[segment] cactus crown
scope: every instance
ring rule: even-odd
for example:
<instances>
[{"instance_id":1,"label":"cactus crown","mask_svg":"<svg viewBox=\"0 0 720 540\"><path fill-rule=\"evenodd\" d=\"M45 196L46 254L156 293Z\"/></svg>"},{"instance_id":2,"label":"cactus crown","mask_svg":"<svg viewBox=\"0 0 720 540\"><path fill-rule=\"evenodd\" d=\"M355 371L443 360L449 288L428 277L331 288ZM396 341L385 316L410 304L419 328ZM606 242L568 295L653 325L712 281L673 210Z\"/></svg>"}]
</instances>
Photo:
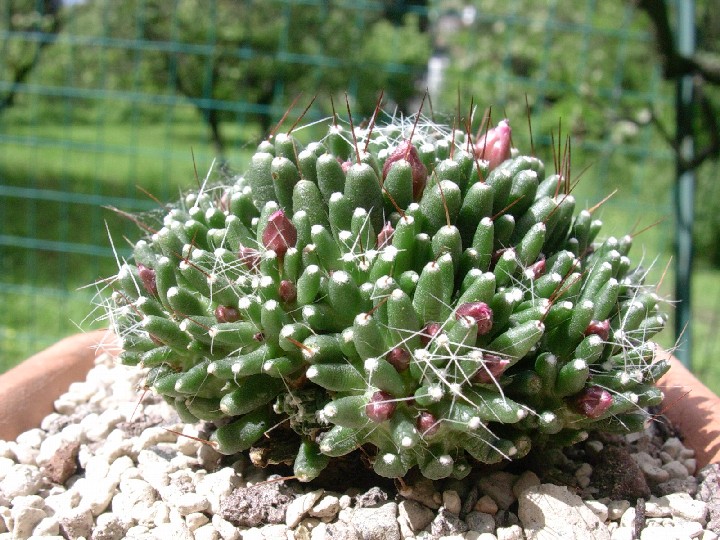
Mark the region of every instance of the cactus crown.
<instances>
[{"instance_id":1,"label":"cactus crown","mask_svg":"<svg viewBox=\"0 0 720 540\"><path fill-rule=\"evenodd\" d=\"M416 465L427 478L463 477L475 461L490 463L523 457L534 444L571 444L585 438L589 430L626 432L642 428L645 406L659 403L663 395L652 384L669 368L649 338L665 324L657 296L627 257L632 237L597 239L601 224L587 209L577 213L563 174L547 175L542 160L512 150L507 120L476 138L427 121L396 120L375 129L351 129L333 122L322 139L302 146L293 135L282 134L260 144L244 174L223 185L188 194L164 216L157 232L135 244L132 262L121 265L109 302L112 325L123 341L122 362L149 368L146 384L170 402L185 421L205 420L216 424L211 439L222 454L247 450L271 428L280 425L297 433L296 476L302 480L314 479L332 458L364 446L371 452L374 471L385 477L401 477Z\"/></svg>"}]
</instances>

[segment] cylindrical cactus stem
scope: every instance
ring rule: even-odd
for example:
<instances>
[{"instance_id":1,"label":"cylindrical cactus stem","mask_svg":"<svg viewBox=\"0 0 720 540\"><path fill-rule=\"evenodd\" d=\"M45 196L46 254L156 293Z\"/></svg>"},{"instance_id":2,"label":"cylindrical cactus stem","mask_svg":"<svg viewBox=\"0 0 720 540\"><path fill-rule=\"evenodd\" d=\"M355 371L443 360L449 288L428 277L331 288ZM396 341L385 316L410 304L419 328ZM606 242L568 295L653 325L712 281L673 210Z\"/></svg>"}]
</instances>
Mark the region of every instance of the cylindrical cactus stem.
<instances>
[{"instance_id":1,"label":"cylindrical cactus stem","mask_svg":"<svg viewBox=\"0 0 720 540\"><path fill-rule=\"evenodd\" d=\"M210 437L210 443L215 444L215 449L220 453L226 455L231 455L247 449L272 427L273 423L273 415L269 407L260 407L250 412L237 420L218 428Z\"/></svg>"},{"instance_id":2,"label":"cylindrical cactus stem","mask_svg":"<svg viewBox=\"0 0 720 540\"><path fill-rule=\"evenodd\" d=\"M302 482L308 482L318 477L322 471L326 468L330 461L330 457L322 452L318 444L303 438L294 462L293 471L295 477Z\"/></svg>"}]
</instances>

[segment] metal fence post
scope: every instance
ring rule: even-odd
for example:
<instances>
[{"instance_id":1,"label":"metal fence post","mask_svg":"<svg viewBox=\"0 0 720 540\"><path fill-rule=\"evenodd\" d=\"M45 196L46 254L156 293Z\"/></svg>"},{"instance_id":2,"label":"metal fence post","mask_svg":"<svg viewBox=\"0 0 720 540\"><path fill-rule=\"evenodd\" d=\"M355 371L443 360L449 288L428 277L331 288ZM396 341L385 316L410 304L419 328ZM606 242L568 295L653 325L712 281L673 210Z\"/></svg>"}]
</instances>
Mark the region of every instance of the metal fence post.
<instances>
[{"instance_id":1,"label":"metal fence post","mask_svg":"<svg viewBox=\"0 0 720 540\"><path fill-rule=\"evenodd\" d=\"M676 231L675 248L675 267L676 271L675 298L678 303L675 318L675 334L678 341L682 335L682 342L675 354L686 367L691 368L692 348L691 317L691 284L693 253L693 232L695 173L685 165L691 161L694 151L693 114L693 75L678 76L676 87L676 145L677 151L676 164L675 203ZM694 0L680 0L677 4L677 48L680 55L688 57L693 55L695 50L695 15Z\"/></svg>"}]
</instances>

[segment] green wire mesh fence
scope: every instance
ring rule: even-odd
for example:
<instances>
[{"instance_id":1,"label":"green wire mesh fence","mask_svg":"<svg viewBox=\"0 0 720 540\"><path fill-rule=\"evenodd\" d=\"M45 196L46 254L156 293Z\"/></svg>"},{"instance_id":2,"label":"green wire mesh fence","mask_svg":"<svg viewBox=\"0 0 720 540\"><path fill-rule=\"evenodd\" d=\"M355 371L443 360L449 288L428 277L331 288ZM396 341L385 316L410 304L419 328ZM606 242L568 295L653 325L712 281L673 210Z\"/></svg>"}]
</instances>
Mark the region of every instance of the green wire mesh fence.
<instances>
[{"instance_id":1,"label":"green wire mesh fence","mask_svg":"<svg viewBox=\"0 0 720 540\"><path fill-rule=\"evenodd\" d=\"M487 106L493 119L511 118L516 145L530 147L527 110L531 119L535 152L551 166L570 144L573 180L581 178L574 192L579 206L592 207L618 189L618 193L596 210L613 234L639 231L663 218L669 218L639 235L637 242L645 245L644 259L656 278L662 274L672 247L671 192L674 156L655 124L673 126L674 94L652 57L652 38L647 23L628 1L554 0L541 9L531 0L494 1L246 0L130 0L122 3L105 0L20 0L0 6L0 337L0 368L5 368L71 332L107 324L91 306L96 281L116 271L116 258L127 255L127 241L141 234L125 213L150 210L176 197L212 170L214 176L240 169L251 151L289 109L285 130L317 95L302 124L333 114L332 105L346 118L345 95L356 118L369 117L382 88L387 109L399 114L416 114L426 88L430 94L421 111L426 117L468 123L477 130ZM660 293L668 296L673 280L667 277Z\"/></svg>"}]
</instances>

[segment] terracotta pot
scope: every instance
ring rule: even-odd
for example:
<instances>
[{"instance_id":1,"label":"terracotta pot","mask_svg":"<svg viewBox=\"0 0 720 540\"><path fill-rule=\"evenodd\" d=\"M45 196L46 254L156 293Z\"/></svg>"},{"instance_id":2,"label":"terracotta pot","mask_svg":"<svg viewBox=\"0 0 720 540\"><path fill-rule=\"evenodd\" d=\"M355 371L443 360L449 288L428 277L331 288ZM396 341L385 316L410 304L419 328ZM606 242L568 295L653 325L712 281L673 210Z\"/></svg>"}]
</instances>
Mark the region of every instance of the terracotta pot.
<instances>
[{"instance_id":1,"label":"terracotta pot","mask_svg":"<svg viewBox=\"0 0 720 540\"><path fill-rule=\"evenodd\" d=\"M106 331L97 331L66 338L0 376L0 439L13 440L20 433L38 425L44 417L52 411L54 400L64 393L72 382L84 380L97 355L104 352L115 354L119 351L113 335ZM675 359L671 357L672 368L659 384L665 394L662 411L680 431L686 445L695 450L699 468L711 462L720 462L720 398L699 381Z\"/></svg>"},{"instance_id":2,"label":"terracotta pot","mask_svg":"<svg viewBox=\"0 0 720 540\"><path fill-rule=\"evenodd\" d=\"M65 393L72 382L84 380L87 373L93 366L96 356L105 352L115 353L119 351L113 335L107 331L95 331L72 336L64 339L21 363L0 376L0 439L13 440L21 433L39 425L42 419L53 411L53 403L61 394Z\"/></svg>"}]
</instances>

